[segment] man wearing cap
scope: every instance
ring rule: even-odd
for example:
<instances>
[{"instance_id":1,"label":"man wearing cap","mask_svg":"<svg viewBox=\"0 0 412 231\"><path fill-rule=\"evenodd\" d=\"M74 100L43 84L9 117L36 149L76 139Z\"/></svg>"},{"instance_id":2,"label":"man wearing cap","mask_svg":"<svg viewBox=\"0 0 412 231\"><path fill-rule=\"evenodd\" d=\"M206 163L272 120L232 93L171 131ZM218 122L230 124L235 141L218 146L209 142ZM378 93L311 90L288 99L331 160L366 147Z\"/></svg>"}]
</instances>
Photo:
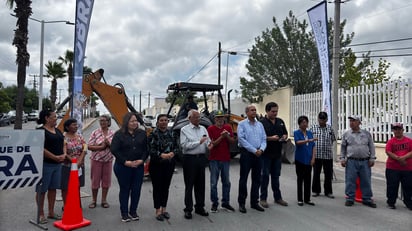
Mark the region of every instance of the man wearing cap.
<instances>
[{"instance_id":1,"label":"man wearing cap","mask_svg":"<svg viewBox=\"0 0 412 231\"><path fill-rule=\"evenodd\" d=\"M371 187L371 167L373 167L376 158L375 153L375 146L371 134L367 131L360 128L361 120L360 116L353 115L347 118L350 120L350 129L345 132L342 136L341 151L341 163L342 167L345 167L345 189L346 199L345 206L351 206L354 204L354 200L356 187L356 181L359 176L360 182L360 187L362 194L362 202L363 204L372 208L376 208L376 205L372 199L373 194Z\"/></svg>"},{"instance_id":2,"label":"man wearing cap","mask_svg":"<svg viewBox=\"0 0 412 231\"><path fill-rule=\"evenodd\" d=\"M230 158L230 143L233 143L235 140L233 136L233 132L230 126L225 123L225 116L222 110L218 110L215 114L214 118L215 124L208 127L207 131L211 140L212 147L210 150L209 160L210 174L210 195L212 203L211 212L217 212L219 203L218 196L217 183L218 185L219 174L221 175L222 187L222 207L230 211L234 211L234 208L230 204L230 190L231 184L229 176Z\"/></svg>"},{"instance_id":3,"label":"man wearing cap","mask_svg":"<svg viewBox=\"0 0 412 231\"><path fill-rule=\"evenodd\" d=\"M399 184L401 183L404 201L405 206L412 210L412 143L412 139L404 136L403 124L399 123L394 123L390 126L394 135L387 143L385 150L388 157L386 164L386 172L385 172L387 183L387 202L388 208L395 209L395 205L398 194Z\"/></svg>"},{"instance_id":4,"label":"man wearing cap","mask_svg":"<svg viewBox=\"0 0 412 231\"><path fill-rule=\"evenodd\" d=\"M329 198L334 199L332 188L333 166L333 160L332 145L336 140L334 131L331 125L327 124L328 116L326 112L319 112L318 117L318 124L314 124L310 129L315 137L317 138L316 152L315 163L313 167L314 171L313 176L312 192L314 197L319 196L321 191L321 183L320 176L323 167L324 177L324 195Z\"/></svg>"},{"instance_id":5,"label":"man wearing cap","mask_svg":"<svg viewBox=\"0 0 412 231\"><path fill-rule=\"evenodd\" d=\"M288 203L282 199L282 195L280 189L280 185L279 178L281 174L282 160L281 156L282 149L282 145L288 138L288 132L286 128L285 123L282 119L277 117L279 107L277 103L273 102L270 102L265 105L266 116L260 121L263 124L267 138L266 139L267 143L267 147L261 157L262 167L262 171L260 193L260 205L265 208L268 208L269 206L267 202L269 179L271 177L271 185L273 193L274 201L278 204L287 207Z\"/></svg>"}]
</instances>

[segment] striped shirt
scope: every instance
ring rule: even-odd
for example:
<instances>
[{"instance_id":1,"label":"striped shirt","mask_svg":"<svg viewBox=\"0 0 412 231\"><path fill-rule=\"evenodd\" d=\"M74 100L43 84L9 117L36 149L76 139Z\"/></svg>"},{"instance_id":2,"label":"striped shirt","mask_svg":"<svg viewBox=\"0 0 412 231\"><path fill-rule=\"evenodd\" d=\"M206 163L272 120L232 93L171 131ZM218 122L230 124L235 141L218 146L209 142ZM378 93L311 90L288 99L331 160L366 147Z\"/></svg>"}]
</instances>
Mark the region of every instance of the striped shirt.
<instances>
[{"instance_id":1,"label":"striped shirt","mask_svg":"<svg viewBox=\"0 0 412 231\"><path fill-rule=\"evenodd\" d=\"M314 137L319 139L316 142L316 157L314 158L321 159L333 159L332 146L333 142L336 141L336 137L333 128L328 124L327 123L325 127L322 127L317 124L316 124L312 126L310 130L312 131Z\"/></svg>"},{"instance_id":2,"label":"striped shirt","mask_svg":"<svg viewBox=\"0 0 412 231\"><path fill-rule=\"evenodd\" d=\"M94 130L90 136L88 143L88 145L98 145L102 144L105 140L106 139L110 142L111 142L114 134L114 130L108 129L107 135L105 136L101 128ZM101 162L108 162L113 160L114 158L110 150L110 147L105 148L107 149L96 151L92 151L90 157L91 160L93 160Z\"/></svg>"}]
</instances>

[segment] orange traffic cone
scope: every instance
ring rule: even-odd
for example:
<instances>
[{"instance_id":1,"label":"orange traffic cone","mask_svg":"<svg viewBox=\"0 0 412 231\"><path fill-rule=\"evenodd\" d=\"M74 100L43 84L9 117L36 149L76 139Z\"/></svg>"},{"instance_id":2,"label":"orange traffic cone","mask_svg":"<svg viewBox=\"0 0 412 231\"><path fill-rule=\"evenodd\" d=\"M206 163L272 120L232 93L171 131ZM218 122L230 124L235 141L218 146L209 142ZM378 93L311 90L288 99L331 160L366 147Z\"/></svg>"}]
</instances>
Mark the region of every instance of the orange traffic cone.
<instances>
[{"instance_id":1,"label":"orange traffic cone","mask_svg":"<svg viewBox=\"0 0 412 231\"><path fill-rule=\"evenodd\" d=\"M361 203L362 203L363 199L362 201L362 192L360 188L360 178L358 177L356 181L356 186L355 197L355 201Z\"/></svg>"},{"instance_id":2,"label":"orange traffic cone","mask_svg":"<svg viewBox=\"0 0 412 231\"><path fill-rule=\"evenodd\" d=\"M91 224L91 221L87 220L83 218L82 210L80 206L80 197L78 173L77 161L74 157L72 160L67 196L66 202L64 208L63 216L61 220L54 222L54 226L63 230L71 230L89 225Z\"/></svg>"}]
</instances>

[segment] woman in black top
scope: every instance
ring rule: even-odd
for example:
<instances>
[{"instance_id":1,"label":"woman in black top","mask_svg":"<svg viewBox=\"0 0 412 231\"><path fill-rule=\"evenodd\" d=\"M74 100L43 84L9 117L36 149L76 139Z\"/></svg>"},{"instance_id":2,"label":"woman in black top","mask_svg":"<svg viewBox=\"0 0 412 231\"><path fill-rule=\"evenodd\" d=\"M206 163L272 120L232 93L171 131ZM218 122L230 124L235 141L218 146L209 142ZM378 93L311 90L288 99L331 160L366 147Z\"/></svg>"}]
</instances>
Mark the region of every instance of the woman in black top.
<instances>
[{"instance_id":1,"label":"woman in black top","mask_svg":"<svg viewBox=\"0 0 412 231\"><path fill-rule=\"evenodd\" d=\"M40 186L36 188L36 201L40 209L39 216L39 223L44 224L48 222L44 215L44 206L45 194L47 193L49 212L47 218L52 219L62 219L59 215L54 213L54 208L56 196L56 189L60 189L61 179L61 164L64 160L66 155L63 150L64 144L64 137L60 130L59 131L56 127L57 116L55 112L46 109L41 111L37 123L43 125L37 129L44 129L45 133L44 148L43 156L44 155L43 163L42 182Z\"/></svg>"},{"instance_id":2,"label":"woman in black top","mask_svg":"<svg viewBox=\"0 0 412 231\"><path fill-rule=\"evenodd\" d=\"M175 165L174 157L176 152L177 145L176 140L173 136L173 132L167 128L168 122L169 120L166 114L160 114L157 118L156 127L149 137L150 164L149 167L150 176L152 181L153 189L153 195L154 207L156 210L156 220L162 221L170 218L170 214L166 210L169 192L169 189Z\"/></svg>"},{"instance_id":3,"label":"woman in black top","mask_svg":"<svg viewBox=\"0 0 412 231\"><path fill-rule=\"evenodd\" d=\"M138 128L139 126L138 118L135 113L129 112L124 116L121 128L114 134L111 145L111 152L115 157L114 172L118 180L120 188L119 196L121 216L123 222L127 222L131 220L139 220L139 216L137 214L137 209L140 197L141 186L143 181L144 169L144 162L148 156L146 132ZM130 208L128 208L129 204L129 194L130 196Z\"/></svg>"}]
</instances>

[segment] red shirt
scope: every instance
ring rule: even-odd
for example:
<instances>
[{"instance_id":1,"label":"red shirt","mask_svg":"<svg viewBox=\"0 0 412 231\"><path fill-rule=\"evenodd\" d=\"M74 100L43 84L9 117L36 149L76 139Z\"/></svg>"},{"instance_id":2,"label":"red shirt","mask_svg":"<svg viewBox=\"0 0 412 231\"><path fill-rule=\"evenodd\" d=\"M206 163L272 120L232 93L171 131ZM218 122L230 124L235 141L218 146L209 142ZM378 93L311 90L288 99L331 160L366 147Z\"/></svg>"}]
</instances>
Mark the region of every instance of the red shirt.
<instances>
[{"instance_id":1,"label":"red shirt","mask_svg":"<svg viewBox=\"0 0 412 231\"><path fill-rule=\"evenodd\" d=\"M210 151L209 160L228 161L230 161L230 145L229 140L225 139L223 139L219 144L213 147ZM226 124L224 124L221 129L220 127L219 129L216 125L209 126L207 130L210 138L213 141L217 140L221 135L221 133L225 130L229 132L231 137L233 137L233 132L230 126Z\"/></svg>"},{"instance_id":2,"label":"red shirt","mask_svg":"<svg viewBox=\"0 0 412 231\"><path fill-rule=\"evenodd\" d=\"M398 156L403 156L407 154L408 152L412 151L412 139L409 138L404 136L402 139L398 139L394 137L392 138L387 142L385 150L393 153ZM386 167L388 169L399 170L408 171L412 171L412 158L408 158L406 161L407 163L406 165L402 165L397 161L389 157L387 158Z\"/></svg>"}]
</instances>

